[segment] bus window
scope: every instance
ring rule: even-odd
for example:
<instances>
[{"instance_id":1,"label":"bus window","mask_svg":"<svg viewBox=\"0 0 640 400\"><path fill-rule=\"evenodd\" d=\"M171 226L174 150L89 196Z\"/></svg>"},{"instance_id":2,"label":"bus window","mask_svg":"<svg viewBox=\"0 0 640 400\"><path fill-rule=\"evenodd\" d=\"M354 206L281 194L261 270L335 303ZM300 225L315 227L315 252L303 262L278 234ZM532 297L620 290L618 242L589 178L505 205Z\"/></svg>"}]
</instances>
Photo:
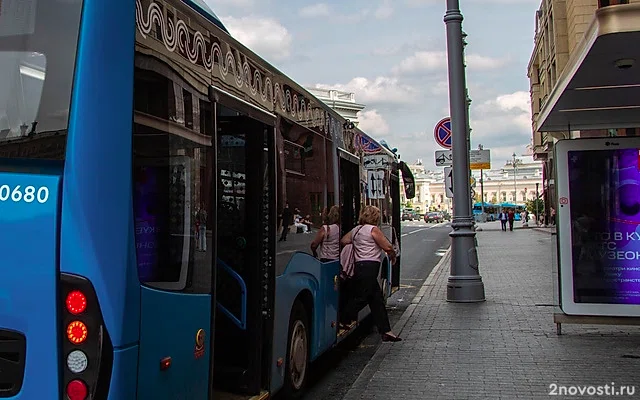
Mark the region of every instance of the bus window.
<instances>
[{"instance_id":1,"label":"bus window","mask_svg":"<svg viewBox=\"0 0 640 400\"><path fill-rule=\"evenodd\" d=\"M279 240L277 246L277 274L282 275L293 253L297 251L311 253L310 244L323 223L323 214L328 205L329 183L333 178L328 175L327 163L330 159L327 153L331 152L331 143L321 135L302 126L282 119L279 132L284 164L284 178L278 180L283 184L278 188Z\"/></svg>"},{"instance_id":2,"label":"bus window","mask_svg":"<svg viewBox=\"0 0 640 400\"><path fill-rule=\"evenodd\" d=\"M61 0L39 1L3 0L0 16L0 98L0 158L17 158L64 159L75 59L82 4L82 0Z\"/></svg>"},{"instance_id":3,"label":"bus window","mask_svg":"<svg viewBox=\"0 0 640 400\"><path fill-rule=\"evenodd\" d=\"M211 226L207 222L212 213L210 206L212 145L211 138L213 127L212 107L204 95L169 71L168 67L155 60L142 60L143 55L137 55L137 64L145 68L136 68L135 81L135 109L133 141L134 157L134 206L136 253L140 281L150 286L161 289L199 293L211 292L212 248Z\"/></svg>"}]
</instances>

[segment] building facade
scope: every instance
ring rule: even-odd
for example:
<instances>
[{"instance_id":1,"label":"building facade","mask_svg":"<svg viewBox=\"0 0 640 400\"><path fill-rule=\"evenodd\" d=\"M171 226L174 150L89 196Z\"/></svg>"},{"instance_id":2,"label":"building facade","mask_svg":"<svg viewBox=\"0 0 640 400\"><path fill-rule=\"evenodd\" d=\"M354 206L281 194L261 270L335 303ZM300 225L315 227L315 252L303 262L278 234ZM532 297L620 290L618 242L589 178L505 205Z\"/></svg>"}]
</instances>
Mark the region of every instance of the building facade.
<instances>
[{"instance_id":1,"label":"building facade","mask_svg":"<svg viewBox=\"0 0 640 400\"><path fill-rule=\"evenodd\" d=\"M528 201L535 199L537 195L543 196L544 189L542 184L543 170L543 163L528 155L516 158L515 166L512 160L507 162L502 168L482 171L474 170L475 185L474 190L476 194L473 202L480 202L483 194L486 203L512 203L523 205ZM451 213L453 204L452 199L446 197L443 169L433 170L427 170L420 159L413 164L409 166L414 175L416 187L416 197L409 202L404 197L401 189L401 201L405 206L409 206L422 213L430 211L445 211Z\"/></svg>"},{"instance_id":2,"label":"building facade","mask_svg":"<svg viewBox=\"0 0 640 400\"><path fill-rule=\"evenodd\" d=\"M553 165L553 147L558 140L608 136L635 136L637 132L636 125L618 119L615 114L605 111L620 108L613 104L594 104L586 99L590 96L582 95L584 107L567 100L562 103L563 109L557 109L563 95L572 95L573 88L605 90L617 87L611 83L611 77L617 71L595 71L597 77L605 83L571 81L581 71L587 71L589 56L602 59L603 52L590 54L597 40L606 34L633 34L634 28L629 21L638 19L636 28L640 29L640 18L635 17L640 11L640 0L543 0L536 14L535 46L528 67L532 113L533 151L534 160L543 161L543 186L545 190L545 210L550 211L549 205L556 203ZM593 120L594 110L606 113L599 125L584 123L586 113L592 113L589 119ZM637 47L631 36L626 36L629 48ZM612 56L622 57L617 49L611 48ZM561 123L551 127L551 116ZM621 36L615 41L622 46L625 37ZM621 81L619 87L637 82ZM620 93L622 98L628 97L629 93ZM605 95L601 99L610 97Z\"/></svg>"},{"instance_id":3,"label":"building facade","mask_svg":"<svg viewBox=\"0 0 640 400\"><path fill-rule=\"evenodd\" d=\"M312 94L320 100L340 114L344 118L349 120L357 126L358 124L358 113L364 109L365 105L356 102L354 93L340 91L332 89L324 89L307 87L306 89Z\"/></svg>"}]
</instances>

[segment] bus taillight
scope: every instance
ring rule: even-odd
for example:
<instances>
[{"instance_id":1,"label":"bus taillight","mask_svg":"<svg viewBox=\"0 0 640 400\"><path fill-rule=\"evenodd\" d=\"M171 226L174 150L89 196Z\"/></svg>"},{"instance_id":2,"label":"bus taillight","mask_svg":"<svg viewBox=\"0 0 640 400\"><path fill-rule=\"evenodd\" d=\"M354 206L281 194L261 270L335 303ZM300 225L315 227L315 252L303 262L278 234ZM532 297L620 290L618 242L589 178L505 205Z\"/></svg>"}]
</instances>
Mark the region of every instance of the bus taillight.
<instances>
[{"instance_id":1,"label":"bus taillight","mask_svg":"<svg viewBox=\"0 0 640 400\"><path fill-rule=\"evenodd\" d=\"M82 292L78 290L74 290L67 295L66 302L66 306L68 311L72 314L76 315L80 314L86 310L87 305L87 301L86 297Z\"/></svg>"},{"instance_id":2,"label":"bus taillight","mask_svg":"<svg viewBox=\"0 0 640 400\"><path fill-rule=\"evenodd\" d=\"M63 389L62 398L72 400L83 400L87 399L100 400L107 398L113 364L113 347L105 325L98 298L92 283L84 277L62 273L60 278L61 330L64 338L60 352L60 360L63 381L61 387Z\"/></svg>"},{"instance_id":3,"label":"bus taillight","mask_svg":"<svg viewBox=\"0 0 640 400\"><path fill-rule=\"evenodd\" d=\"M70 342L74 344L78 345L84 342L87 338L88 334L88 330L86 326L83 322L77 320L70 323L67 328L67 336Z\"/></svg>"},{"instance_id":4,"label":"bus taillight","mask_svg":"<svg viewBox=\"0 0 640 400\"><path fill-rule=\"evenodd\" d=\"M85 400L88 394L88 390L86 384L79 380L73 380L67 385L66 389L66 393L69 400Z\"/></svg>"}]
</instances>

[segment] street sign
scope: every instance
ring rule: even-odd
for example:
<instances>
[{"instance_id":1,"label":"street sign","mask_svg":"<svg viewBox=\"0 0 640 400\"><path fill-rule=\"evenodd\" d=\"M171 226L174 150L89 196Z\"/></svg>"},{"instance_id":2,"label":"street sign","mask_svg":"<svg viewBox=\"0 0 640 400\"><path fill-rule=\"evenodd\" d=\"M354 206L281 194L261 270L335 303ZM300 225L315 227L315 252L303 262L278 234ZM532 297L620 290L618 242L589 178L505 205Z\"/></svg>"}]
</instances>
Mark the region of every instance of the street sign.
<instances>
[{"instance_id":1,"label":"street sign","mask_svg":"<svg viewBox=\"0 0 640 400\"><path fill-rule=\"evenodd\" d=\"M453 198L453 182L452 167L445 167L444 169L445 183L445 193L447 198Z\"/></svg>"},{"instance_id":2,"label":"street sign","mask_svg":"<svg viewBox=\"0 0 640 400\"><path fill-rule=\"evenodd\" d=\"M451 121L449 117L446 117L438 122L435 127L434 132L434 136L437 143L442 147L446 149L451 149L452 143L452 138Z\"/></svg>"},{"instance_id":3,"label":"street sign","mask_svg":"<svg viewBox=\"0 0 640 400\"><path fill-rule=\"evenodd\" d=\"M439 150L435 151L435 162L436 166L451 166L452 164L452 154L451 150Z\"/></svg>"},{"instance_id":4,"label":"street sign","mask_svg":"<svg viewBox=\"0 0 640 400\"><path fill-rule=\"evenodd\" d=\"M475 188L476 186L476 181L475 177L471 176L470 179L470 184L471 188Z\"/></svg>"},{"instance_id":5,"label":"street sign","mask_svg":"<svg viewBox=\"0 0 640 400\"><path fill-rule=\"evenodd\" d=\"M368 170L385 169L389 168L392 162L389 155L384 154L364 154L364 169Z\"/></svg>"},{"instance_id":6,"label":"street sign","mask_svg":"<svg viewBox=\"0 0 640 400\"><path fill-rule=\"evenodd\" d=\"M383 187L385 171L382 170L380 171L367 170L368 177L367 182L367 197L370 199L385 199L384 186Z\"/></svg>"},{"instance_id":7,"label":"street sign","mask_svg":"<svg viewBox=\"0 0 640 400\"><path fill-rule=\"evenodd\" d=\"M491 169L490 158L490 150L471 150L469 154L470 154L470 170Z\"/></svg>"}]
</instances>

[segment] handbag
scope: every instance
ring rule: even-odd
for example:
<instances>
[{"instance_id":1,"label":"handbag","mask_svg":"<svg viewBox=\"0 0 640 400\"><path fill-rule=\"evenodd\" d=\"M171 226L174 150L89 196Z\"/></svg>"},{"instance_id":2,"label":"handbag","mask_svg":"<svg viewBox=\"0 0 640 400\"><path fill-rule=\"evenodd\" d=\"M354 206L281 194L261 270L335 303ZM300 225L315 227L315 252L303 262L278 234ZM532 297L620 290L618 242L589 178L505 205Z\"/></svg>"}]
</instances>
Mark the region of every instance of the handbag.
<instances>
[{"instance_id":1,"label":"handbag","mask_svg":"<svg viewBox=\"0 0 640 400\"><path fill-rule=\"evenodd\" d=\"M343 280L347 280L353 277L355 273L355 253L354 240L357 235L362 227L362 225L352 237L352 242L344 246L345 247L341 250L340 257L341 269L340 276Z\"/></svg>"}]
</instances>

